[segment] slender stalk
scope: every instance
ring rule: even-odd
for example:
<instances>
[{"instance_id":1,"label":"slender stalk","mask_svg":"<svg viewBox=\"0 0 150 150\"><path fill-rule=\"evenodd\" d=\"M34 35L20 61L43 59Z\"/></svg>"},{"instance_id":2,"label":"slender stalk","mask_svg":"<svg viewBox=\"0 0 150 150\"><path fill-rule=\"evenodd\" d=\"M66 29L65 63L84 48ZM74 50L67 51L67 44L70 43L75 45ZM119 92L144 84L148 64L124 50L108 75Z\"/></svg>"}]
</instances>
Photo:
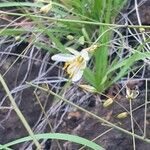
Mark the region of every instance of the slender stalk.
<instances>
[{"instance_id":1,"label":"slender stalk","mask_svg":"<svg viewBox=\"0 0 150 150\"><path fill-rule=\"evenodd\" d=\"M70 102L70 101L66 99L61 96L58 95L52 91L44 88L40 86L27 82L26 83L32 87L40 89L47 92L48 93L49 93L55 96L59 99L60 99L69 104L88 114L93 117L97 119L101 122L105 123L114 128L118 130L131 136L133 136L133 133L126 130L118 126L117 126L114 124L98 116L91 112L90 112L87 110L77 105L72 102ZM143 138L143 137L136 134L134 134L134 137L141 140L146 142L149 143L150 143L150 139L146 138Z\"/></svg>"},{"instance_id":2,"label":"slender stalk","mask_svg":"<svg viewBox=\"0 0 150 150\"><path fill-rule=\"evenodd\" d=\"M143 137L146 138L146 129L147 115L147 103L148 105L147 101L148 102L147 98L148 100L147 89L148 91L147 86L148 88L147 83L147 78L146 80L146 85L145 98L145 107L144 120L144 132Z\"/></svg>"},{"instance_id":3,"label":"slender stalk","mask_svg":"<svg viewBox=\"0 0 150 150\"><path fill-rule=\"evenodd\" d=\"M15 102L15 101L11 94L9 89L8 88L8 87L3 78L1 74L0 75L0 81L2 85L3 86L6 93L11 103L11 104L19 118L23 124L30 136L32 137L33 141L35 144L38 150L42 149L41 148L40 144L35 137L33 132L25 118L19 109L16 103Z\"/></svg>"},{"instance_id":4,"label":"slender stalk","mask_svg":"<svg viewBox=\"0 0 150 150\"><path fill-rule=\"evenodd\" d=\"M71 19L60 19L51 17L43 16L36 14L35 15L31 14L30 14L14 13L2 11L0 11L1 14L4 14L16 16L30 17L41 18L46 19L50 21L66 22L73 23L78 23L85 24L96 25L100 26L98 25L105 26L114 27L118 28L122 27L131 28L141 28L150 29L150 26L146 25L138 26L140 25L120 25L108 23L97 22L95 21L96 22L88 21L75 20Z\"/></svg>"},{"instance_id":5,"label":"slender stalk","mask_svg":"<svg viewBox=\"0 0 150 150\"><path fill-rule=\"evenodd\" d=\"M129 99L130 107L130 113L131 123L131 127L133 135L132 138L133 136L133 150L135 150L136 149L135 144L135 139L134 126L133 118L132 105L132 99Z\"/></svg>"},{"instance_id":6,"label":"slender stalk","mask_svg":"<svg viewBox=\"0 0 150 150\"><path fill-rule=\"evenodd\" d=\"M7 148L4 149L7 150L11 150L13 149ZM0 150L2 146L4 146L0 144Z\"/></svg>"}]
</instances>

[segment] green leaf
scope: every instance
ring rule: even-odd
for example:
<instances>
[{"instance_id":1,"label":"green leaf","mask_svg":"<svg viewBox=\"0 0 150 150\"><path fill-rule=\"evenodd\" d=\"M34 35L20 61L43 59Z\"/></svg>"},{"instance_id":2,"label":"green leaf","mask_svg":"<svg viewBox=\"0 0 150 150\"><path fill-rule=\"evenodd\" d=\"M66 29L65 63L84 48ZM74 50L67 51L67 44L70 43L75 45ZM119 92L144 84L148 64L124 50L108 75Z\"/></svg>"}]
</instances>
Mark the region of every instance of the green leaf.
<instances>
[{"instance_id":1,"label":"green leaf","mask_svg":"<svg viewBox=\"0 0 150 150\"><path fill-rule=\"evenodd\" d=\"M26 30L22 28L15 29L11 29L5 28L7 29L0 29L0 35L3 36L1 35L7 36L5 35L9 36L18 35L28 32L27 30L26 32Z\"/></svg>"},{"instance_id":2,"label":"green leaf","mask_svg":"<svg viewBox=\"0 0 150 150\"><path fill-rule=\"evenodd\" d=\"M118 62L118 64L116 64L113 66L111 66L107 73L107 75L108 75L113 72L114 72L118 69L120 69L120 70L116 77L114 78L111 77L111 80L110 85L116 82L122 77L128 73L128 71L135 62L139 60L143 60L147 58L150 58L150 52L140 52L136 51L133 55L128 58L123 60L122 62Z\"/></svg>"},{"instance_id":3,"label":"green leaf","mask_svg":"<svg viewBox=\"0 0 150 150\"><path fill-rule=\"evenodd\" d=\"M92 71L93 70L91 70L88 68L87 67L84 71L83 78L84 76L85 80L95 87L96 86L95 81L95 77Z\"/></svg>"},{"instance_id":4,"label":"green leaf","mask_svg":"<svg viewBox=\"0 0 150 150\"><path fill-rule=\"evenodd\" d=\"M34 135L37 140L44 139L51 139L64 140L80 144L88 147L93 149L94 150L104 150L104 148L103 148L97 144L91 141L81 137L74 135L67 134L61 133L46 133L42 134L36 134ZM21 138L17 140L13 141L2 146L0 146L0 149L6 149L8 147L24 142L33 140L32 139L32 137L28 136L27 137Z\"/></svg>"},{"instance_id":5,"label":"green leaf","mask_svg":"<svg viewBox=\"0 0 150 150\"><path fill-rule=\"evenodd\" d=\"M107 74L111 73L113 71L117 70L117 69L122 67L125 66L127 67L130 66L135 62L139 60L141 60L149 57L150 55L149 51L148 53L143 53L136 51L133 55L128 58L123 60L124 61L118 62L119 63L112 65L114 66L110 66L110 68L108 70Z\"/></svg>"}]
</instances>

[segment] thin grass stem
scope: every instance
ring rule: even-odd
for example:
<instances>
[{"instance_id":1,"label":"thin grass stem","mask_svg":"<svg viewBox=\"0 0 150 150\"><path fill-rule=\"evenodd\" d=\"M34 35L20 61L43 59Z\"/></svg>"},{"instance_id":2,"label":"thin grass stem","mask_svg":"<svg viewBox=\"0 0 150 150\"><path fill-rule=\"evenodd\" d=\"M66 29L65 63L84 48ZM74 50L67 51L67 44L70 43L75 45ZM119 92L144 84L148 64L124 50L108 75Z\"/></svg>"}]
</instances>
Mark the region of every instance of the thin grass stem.
<instances>
[{"instance_id":1,"label":"thin grass stem","mask_svg":"<svg viewBox=\"0 0 150 150\"><path fill-rule=\"evenodd\" d=\"M135 138L134 134L135 136L134 127L133 117L132 108L132 99L129 99L130 107L130 115L131 123L131 127L133 135L132 134L133 140L133 150L136 150L135 142Z\"/></svg>"},{"instance_id":2,"label":"thin grass stem","mask_svg":"<svg viewBox=\"0 0 150 150\"><path fill-rule=\"evenodd\" d=\"M146 137L146 133L147 129L146 124L147 126L147 108L148 102L147 104L148 100L148 94L147 96L148 91L147 93L148 87L148 83L146 78L145 83L146 81L145 86L146 86L145 95L145 105L144 118L144 134L143 135L145 139Z\"/></svg>"},{"instance_id":3,"label":"thin grass stem","mask_svg":"<svg viewBox=\"0 0 150 150\"><path fill-rule=\"evenodd\" d=\"M19 118L29 134L33 139L33 141L35 144L38 150L41 150L41 148L40 144L37 139L36 139L32 130L25 118L20 110L17 105L12 95L11 94L10 90L9 90L7 85L4 80L1 74L0 75L0 81L2 85L3 86L5 91L7 94L12 106L14 109Z\"/></svg>"}]
</instances>

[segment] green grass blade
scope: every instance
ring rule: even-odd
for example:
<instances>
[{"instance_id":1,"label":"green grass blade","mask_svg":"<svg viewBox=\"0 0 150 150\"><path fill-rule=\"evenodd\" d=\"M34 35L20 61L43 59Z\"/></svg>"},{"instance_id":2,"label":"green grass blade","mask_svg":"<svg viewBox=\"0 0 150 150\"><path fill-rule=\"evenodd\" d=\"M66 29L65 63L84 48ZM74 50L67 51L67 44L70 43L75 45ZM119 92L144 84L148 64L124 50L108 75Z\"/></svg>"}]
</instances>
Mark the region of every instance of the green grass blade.
<instances>
[{"instance_id":1,"label":"green grass blade","mask_svg":"<svg viewBox=\"0 0 150 150\"><path fill-rule=\"evenodd\" d=\"M19 7L23 6L30 7L41 7L44 5L41 3L37 3L23 2L2 2L4 3L0 3L0 8L9 7L15 7L19 6Z\"/></svg>"},{"instance_id":2,"label":"green grass blade","mask_svg":"<svg viewBox=\"0 0 150 150\"><path fill-rule=\"evenodd\" d=\"M91 141L81 137L74 135L67 134L61 133L45 133L43 134L38 134L34 135L36 139L40 140L41 139L50 139L65 140L76 143L86 146L93 149L94 150L104 150L104 148L103 148L97 144ZM21 138L17 140L13 141L2 146L0 146L0 149L6 149L8 147L24 142L33 140L31 136L26 136L28 137Z\"/></svg>"}]
</instances>

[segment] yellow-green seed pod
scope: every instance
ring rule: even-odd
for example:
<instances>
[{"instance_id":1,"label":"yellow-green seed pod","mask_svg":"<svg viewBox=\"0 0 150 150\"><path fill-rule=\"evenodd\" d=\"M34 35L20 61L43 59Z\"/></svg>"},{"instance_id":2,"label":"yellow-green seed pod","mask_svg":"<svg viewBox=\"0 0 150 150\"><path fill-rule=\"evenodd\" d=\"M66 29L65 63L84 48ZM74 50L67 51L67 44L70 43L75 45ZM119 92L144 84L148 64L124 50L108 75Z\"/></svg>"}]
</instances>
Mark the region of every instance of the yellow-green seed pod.
<instances>
[{"instance_id":1,"label":"yellow-green seed pod","mask_svg":"<svg viewBox=\"0 0 150 150\"><path fill-rule=\"evenodd\" d=\"M96 93L97 91L93 86L87 85L82 84L84 85L79 84L81 85L77 85L84 90L92 93Z\"/></svg>"},{"instance_id":2,"label":"yellow-green seed pod","mask_svg":"<svg viewBox=\"0 0 150 150\"><path fill-rule=\"evenodd\" d=\"M89 51L96 51L94 50L98 48L98 45L94 44L96 45L91 45L93 46L89 47Z\"/></svg>"},{"instance_id":3,"label":"yellow-green seed pod","mask_svg":"<svg viewBox=\"0 0 150 150\"><path fill-rule=\"evenodd\" d=\"M18 41L22 38L19 36L15 36L15 40Z\"/></svg>"},{"instance_id":4,"label":"yellow-green seed pod","mask_svg":"<svg viewBox=\"0 0 150 150\"><path fill-rule=\"evenodd\" d=\"M92 45L89 47L84 49L89 52L94 52L99 46L96 44Z\"/></svg>"},{"instance_id":5,"label":"yellow-green seed pod","mask_svg":"<svg viewBox=\"0 0 150 150\"><path fill-rule=\"evenodd\" d=\"M141 32L145 32L145 28L139 28L140 33Z\"/></svg>"},{"instance_id":6,"label":"yellow-green seed pod","mask_svg":"<svg viewBox=\"0 0 150 150\"><path fill-rule=\"evenodd\" d=\"M112 98L107 99L103 104L103 108L104 106L105 108L113 104L113 102L114 102Z\"/></svg>"},{"instance_id":7,"label":"yellow-green seed pod","mask_svg":"<svg viewBox=\"0 0 150 150\"><path fill-rule=\"evenodd\" d=\"M118 120L119 119L123 119L127 117L128 115L128 113L127 112L123 112L117 115Z\"/></svg>"}]
</instances>

